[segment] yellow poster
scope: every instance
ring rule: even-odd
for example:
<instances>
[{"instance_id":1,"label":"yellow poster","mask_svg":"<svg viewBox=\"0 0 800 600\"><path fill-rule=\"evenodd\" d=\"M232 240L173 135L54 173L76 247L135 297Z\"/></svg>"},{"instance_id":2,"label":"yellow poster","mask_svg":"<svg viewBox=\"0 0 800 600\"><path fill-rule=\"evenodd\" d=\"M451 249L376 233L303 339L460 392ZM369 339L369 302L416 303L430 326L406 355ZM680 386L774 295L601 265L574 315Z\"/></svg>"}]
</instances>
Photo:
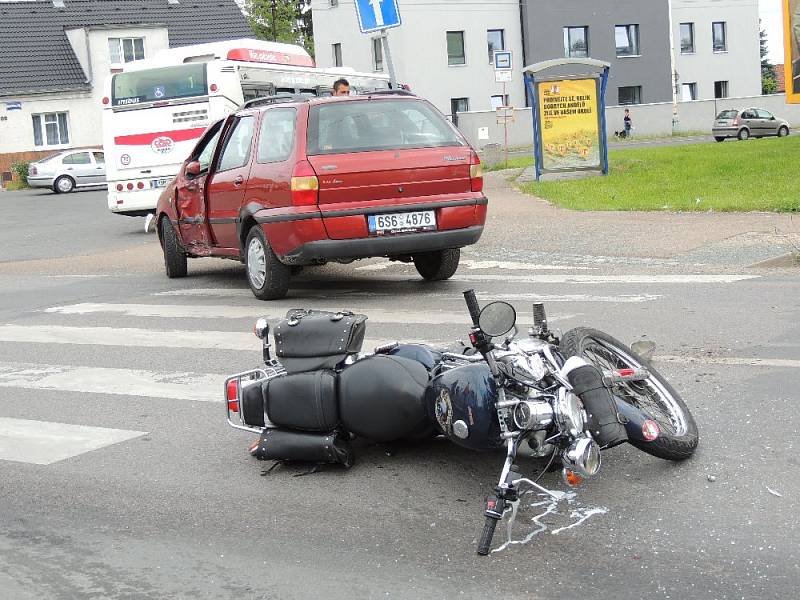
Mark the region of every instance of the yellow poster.
<instances>
[{"instance_id":1,"label":"yellow poster","mask_svg":"<svg viewBox=\"0 0 800 600\"><path fill-rule=\"evenodd\" d=\"M577 79L573 80L547 81L538 83L539 109L541 128L543 170L553 170L600 167L600 151L598 119L597 79Z\"/></svg>"},{"instance_id":2,"label":"yellow poster","mask_svg":"<svg viewBox=\"0 0 800 600\"><path fill-rule=\"evenodd\" d=\"M785 77L786 99L788 103L800 103L800 0L784 0L785 62Z\"/></svg>"}]
</instances>

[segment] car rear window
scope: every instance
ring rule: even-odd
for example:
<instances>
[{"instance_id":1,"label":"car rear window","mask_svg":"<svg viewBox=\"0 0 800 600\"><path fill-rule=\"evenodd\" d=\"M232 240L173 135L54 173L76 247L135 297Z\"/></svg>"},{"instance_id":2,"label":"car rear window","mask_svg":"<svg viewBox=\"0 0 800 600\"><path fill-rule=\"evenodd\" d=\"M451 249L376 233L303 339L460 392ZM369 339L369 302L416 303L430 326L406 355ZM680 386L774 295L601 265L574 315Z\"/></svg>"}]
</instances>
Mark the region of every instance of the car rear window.
<instances>
[{"instance_id":1,"label":"car rear window","mask_svg":"<svg viewBox=\"0 0 800 600\"><path fill-rule=\"evenodd\" d=\"M717 115L717 119L732 119L736 117L738 111L734 110L726 110L721 112Z\"/></svg>"},{"instance_id":2,"label":"car rear window","mask_svg":"<svg viewBox=\"0 0 800 600\"><path fill-rule=\"evenodd\" d=\"M427 103L416 99L366 99L362 101L339 102L316 105L310 110L307 144L309 155L316 155L414 148L461 146L467 145L459 132Z\"/></svg>"}]
</instances>

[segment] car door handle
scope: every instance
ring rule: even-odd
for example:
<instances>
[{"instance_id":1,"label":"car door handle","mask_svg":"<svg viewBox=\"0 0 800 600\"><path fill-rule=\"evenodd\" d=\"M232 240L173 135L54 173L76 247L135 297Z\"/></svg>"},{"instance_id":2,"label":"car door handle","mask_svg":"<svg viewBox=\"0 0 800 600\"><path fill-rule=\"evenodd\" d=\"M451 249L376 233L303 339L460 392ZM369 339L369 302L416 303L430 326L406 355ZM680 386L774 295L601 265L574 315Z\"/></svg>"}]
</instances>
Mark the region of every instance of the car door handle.
<instances>
[{"instance_id":1,"label":"car door handle","mask_svg":"<svg viewBox=\"0 0 800 600\"><path fill-rule=\"evenodd\" d=\"M234 185L236 185L238 186L242 184L244 180L243 176L239 175L233 181Z\"/></svg>"}]
</instances>

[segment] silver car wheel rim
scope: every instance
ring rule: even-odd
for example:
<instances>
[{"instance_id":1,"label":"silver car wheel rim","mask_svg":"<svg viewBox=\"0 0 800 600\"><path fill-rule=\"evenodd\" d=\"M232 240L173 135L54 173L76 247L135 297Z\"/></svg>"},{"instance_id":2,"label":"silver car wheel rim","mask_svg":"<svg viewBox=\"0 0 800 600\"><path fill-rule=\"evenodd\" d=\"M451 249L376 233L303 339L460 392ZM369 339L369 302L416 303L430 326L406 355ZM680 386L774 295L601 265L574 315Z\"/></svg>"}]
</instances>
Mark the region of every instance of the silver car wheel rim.
<instances>
[{"instance_id":1,"label":"silver car wheel rim","mask_svg":"<svg viewBox=\"0 0 800 600\"><path fill-rule=\"evenodd\" d=\"M250 243L248 247L247 262L247 266L248 276L251 283L256 289L262 288L266 279L266 259L264 247L258 238L254 238Z\"/></svg>"},{"instance_id":2,"label":"silver car wheel rim","mask_svg":"<svg viewBox=\"0 0 800 600\"><path fill-rule=\"evenodd\" d=\"M67 178L61 178L57 183L57 184L59 191L64 192L68 192L71 190L72 186L70 182Z\"/></svg>"}]
</instances>

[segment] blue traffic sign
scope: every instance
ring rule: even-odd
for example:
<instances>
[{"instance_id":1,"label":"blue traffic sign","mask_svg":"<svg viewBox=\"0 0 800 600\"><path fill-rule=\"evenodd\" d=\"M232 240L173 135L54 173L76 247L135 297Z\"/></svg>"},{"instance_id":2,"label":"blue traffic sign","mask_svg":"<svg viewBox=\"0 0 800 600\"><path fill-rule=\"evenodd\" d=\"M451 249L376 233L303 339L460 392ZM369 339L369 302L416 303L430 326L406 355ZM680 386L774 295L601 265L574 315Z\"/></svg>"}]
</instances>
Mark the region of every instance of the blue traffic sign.
<instances>
[{"instance_id":1,"label":"blue traffic sign","mask_svg":"<svg viewBox=\"0 0 800 600\"><path fill-rule=\"evenodd\" d=\"M370 33L399 26L401 22L397 0L355 0L357 16L361 33Z\"/></svg>"}]
</instances>

